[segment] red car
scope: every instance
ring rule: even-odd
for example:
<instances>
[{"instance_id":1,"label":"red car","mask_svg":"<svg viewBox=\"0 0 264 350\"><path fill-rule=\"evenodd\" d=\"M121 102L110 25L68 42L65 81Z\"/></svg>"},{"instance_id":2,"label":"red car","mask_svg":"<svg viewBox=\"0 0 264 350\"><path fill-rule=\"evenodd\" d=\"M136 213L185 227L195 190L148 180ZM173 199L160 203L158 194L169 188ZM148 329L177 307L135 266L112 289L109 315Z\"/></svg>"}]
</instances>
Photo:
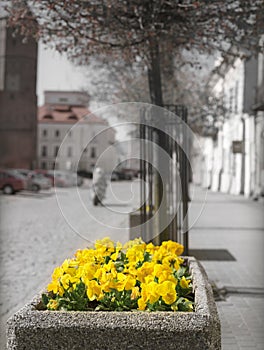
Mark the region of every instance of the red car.
<instances>
[{"instance_id":1,"label":"red car","mask_svg":"<svg viewBox=\"0 0 264 350\"><path fill-rule=\"evenodd\" d=\"M17 192L25 189L26 185L25 181L22 176L18 175L15 171L10 170L6 170L0 169L0 190L2 190L4 194L13 194Z\"/></svg>"}]
</instances>

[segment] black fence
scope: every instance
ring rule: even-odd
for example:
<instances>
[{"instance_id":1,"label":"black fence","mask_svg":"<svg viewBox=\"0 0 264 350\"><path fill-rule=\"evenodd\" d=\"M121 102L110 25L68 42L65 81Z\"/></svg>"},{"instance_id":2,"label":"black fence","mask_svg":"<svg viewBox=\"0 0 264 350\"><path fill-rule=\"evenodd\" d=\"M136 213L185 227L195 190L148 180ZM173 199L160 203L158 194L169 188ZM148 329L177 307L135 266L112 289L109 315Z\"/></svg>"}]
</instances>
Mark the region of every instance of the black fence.
<instances>
[{"instance_id":1,"label":"black fence","mask_svg":"<svg viewBox=\"0 0 264 350\"><path fill-rule=\"evenodd\" d=\"M140 209L141 220L141 236L146 242L153 241L159 244L161 240L170 239L182 243L185 248L185 254L188 254L188 204L189 196L188 192L189 178L189 163L187 155L188 153L188 139L185 125L187 124L187 107L180 105L167 105L162 109L145 109L141 111L140 138L141 142L140 151L141 201L142 205Z\"/></svg>"}]
</instances>

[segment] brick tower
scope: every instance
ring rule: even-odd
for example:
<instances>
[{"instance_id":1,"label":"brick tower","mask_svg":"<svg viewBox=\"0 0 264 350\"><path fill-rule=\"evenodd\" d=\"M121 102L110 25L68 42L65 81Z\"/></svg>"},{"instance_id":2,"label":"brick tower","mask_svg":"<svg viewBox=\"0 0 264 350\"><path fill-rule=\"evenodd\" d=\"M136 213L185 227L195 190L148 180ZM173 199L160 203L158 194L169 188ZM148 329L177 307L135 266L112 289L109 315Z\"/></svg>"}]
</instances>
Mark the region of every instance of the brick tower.
<instances>
[{"instance_id":1,"label":"brick tower","mask_svg":"<svg viewBox=\"0 0 264 350\"><path fill-rule=\"evenodd\" d=\"M21 36L13 36L13 30L6 27L6 18L0 18L0 167L11 168L32 168L36 165L37 109L36 82L37 68L37 44L34 39L29 39L24 43Z\"/></svg>"}]
</instances>

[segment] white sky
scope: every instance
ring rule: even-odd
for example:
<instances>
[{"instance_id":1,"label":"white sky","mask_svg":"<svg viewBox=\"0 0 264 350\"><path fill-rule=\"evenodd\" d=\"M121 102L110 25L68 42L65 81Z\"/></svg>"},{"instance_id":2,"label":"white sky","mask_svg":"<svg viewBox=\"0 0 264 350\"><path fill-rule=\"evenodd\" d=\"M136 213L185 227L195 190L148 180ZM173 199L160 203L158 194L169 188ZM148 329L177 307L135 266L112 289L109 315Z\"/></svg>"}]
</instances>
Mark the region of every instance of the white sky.
<instances>
[{"instance_id":1,"label":"white sky","mask_svg":"<svg viewBox=\"0 0 264 350\"><path fill-rule=\"evenodd\" d=\"M49 49L45 49L43 44L39 43L38 67L37 80L37 85L38 105L42 105L44 102L44 90L79 90L83 88L87 85L87 78L84 77L85 68L76 67L68 61L65 55L61 55L57 52L53 50Z\"/></svg>"},{"instance_id":2,"label":"white sky","mask_svg":"<svg viewBox=\"0 0 264 350\"><path fill-rule=\"evenodd\" d=\"M44 104L44 91L49 90L63 90L67 91L74 90L76 91L81 90L89 85L87 75L87 71L85 67L76 67L67 59L66 55L62 55L54 50L46 48L42 43L39 43L38 52L38 61L37 84L38 105L40 106ZM95 112L99 108L105 105L102 103L90 102L90 111ZM126 131L119 128L116 135L117 140L126 138ZM108 116L107 117L108 122L112 125L118 122L118 119L114 116Z\"/></svg>"}]
</instances>

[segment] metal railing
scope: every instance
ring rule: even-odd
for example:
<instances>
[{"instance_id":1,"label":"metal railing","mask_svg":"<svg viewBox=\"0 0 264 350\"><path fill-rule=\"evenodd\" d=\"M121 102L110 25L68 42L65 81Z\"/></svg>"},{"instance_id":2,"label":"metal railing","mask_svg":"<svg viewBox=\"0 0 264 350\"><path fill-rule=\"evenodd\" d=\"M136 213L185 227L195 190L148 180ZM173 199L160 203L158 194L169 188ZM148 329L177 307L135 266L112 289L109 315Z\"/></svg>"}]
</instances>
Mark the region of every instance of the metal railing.
<instances>
[{"instance_id":1,"label":"metal railing","mask_svg":"<svg viewBox=\"0 0 264 350\"><path fill-rule=\"evenodd\" d=\"M185 124L187 124L187 107L180 105L167 105L163 107L169 112L159 113L143 109L141 112L140 135L141 144L140 149L141 202L142 204L140 209L141 217L141 236L146 242L153 241L159 244L161 240L170 239L182 243L186 249L184 253L188 255L188 204L189 196L188 192L189 176L189 164L186 152L188 152L188 141Z\"/></svg>"}]
</instances>

